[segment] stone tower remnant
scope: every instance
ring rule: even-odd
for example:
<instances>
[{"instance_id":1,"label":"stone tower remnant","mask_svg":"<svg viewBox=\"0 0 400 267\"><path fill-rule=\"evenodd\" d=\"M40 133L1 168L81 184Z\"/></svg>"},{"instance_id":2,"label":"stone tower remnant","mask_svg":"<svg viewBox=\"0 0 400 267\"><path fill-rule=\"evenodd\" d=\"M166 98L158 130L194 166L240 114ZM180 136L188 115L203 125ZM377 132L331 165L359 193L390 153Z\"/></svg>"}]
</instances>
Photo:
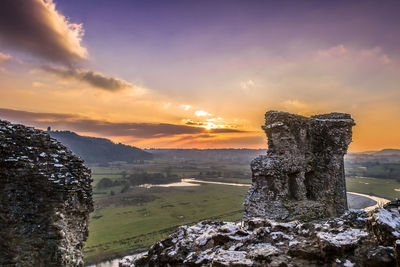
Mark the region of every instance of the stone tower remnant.
<instances>
[{"instance_id":1,"label":"stone tower remnant","mask_svg":"<svg viewBox=\"0 0 400 267\"><path fill-rule=\"evenodd\" d=\"M82 253L83 243L88 237L88 219L93 207L90 170L84 166L81 159L73 155L71 151L42 131L20 125L14 125L8 122L0 120L0 266L84 266Z\"/></svg>"},{"instance_id":2,"label":"stone tower remnant","mask_svg":"<svg viewBox=\"0 0 400 267\"><path fill-rule=\"evenodd\" d=\"M352 128L355 124L350 115L342 113L332 113L308 117L277 111L268 111L265 115L266 124L262 127L266 133L268 140L268 150L266 155L262 155L254 159L251 164L252 176L252 185L246 198L244 218L260 217L283 221L299 220L306 221L327 217L339 216L347 210L347 203L344 170L344 156L352 139Z\"/></svg>"}]
</instances>

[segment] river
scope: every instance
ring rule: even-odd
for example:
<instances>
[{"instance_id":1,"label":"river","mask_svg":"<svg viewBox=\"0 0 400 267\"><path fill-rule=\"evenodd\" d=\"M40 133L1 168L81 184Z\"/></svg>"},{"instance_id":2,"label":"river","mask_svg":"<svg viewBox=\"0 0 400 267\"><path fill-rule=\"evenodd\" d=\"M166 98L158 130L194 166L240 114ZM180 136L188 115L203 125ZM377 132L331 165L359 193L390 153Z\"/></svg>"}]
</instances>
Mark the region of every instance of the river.
<instances>
[{"instance_id":1,"label":"river","mask_svg":"<svg viewBox=\"0 0 400 267\"><path fill-rule=\"evenodd\" d=\"M347 196L349 205L349 208L358 209L363 209L369 211L373 209L390 201L390 200L383 198L370 195L353 192L347 192ZM168 184L151 184L141 185L141 187L147 187L145 188L156 187L163 187L186 186L198 186L202 183L232 186L246 187L250 187L252 184L232 183L218 182L202 180L199 180L192 178L181 179L181 182ZM119 267L119 259L116 259L108 261L93 265L89 265L89 267Z\"/></svg>"}]
</instances>

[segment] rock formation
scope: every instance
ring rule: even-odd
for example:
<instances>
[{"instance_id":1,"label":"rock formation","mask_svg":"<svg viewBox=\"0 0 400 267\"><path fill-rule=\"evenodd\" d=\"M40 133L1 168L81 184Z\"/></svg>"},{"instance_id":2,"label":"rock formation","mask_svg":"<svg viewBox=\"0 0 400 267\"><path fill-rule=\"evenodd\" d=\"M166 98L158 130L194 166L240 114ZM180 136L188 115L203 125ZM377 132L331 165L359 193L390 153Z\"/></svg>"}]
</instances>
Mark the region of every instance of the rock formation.
<instances>
[{"instance_id":1,"label":"rock formation","mask_svg":"<svg viewBox=\"0 0 400 267\"><path fill-rule=\"evenodd\" d=\"M245 204L245 219L260 217L282 221L299 220L307 221L327 217L339 216L347 210L347 206L343 158L352 137L352 127L355 123L349 114L335 113L313 116L309 118L284 112L270 111L265 114L266 125L262 127L268 136L268 149L267 154L258 157L251 162L252 176L252 186L249 190Z\"/></svg>"},{"instance_id":2,"label":"rock formation","mask_svg":"<svg viewBox=\"0 0 400 267\"><path fill-rule=\"evenodd\" d=\"M88 217L93 208L90 170L84 166L82 160L73 155L71 151L42 131L20 125L14 125L4 121L0 121L0 266L83 266L82 254L83 242L88 238Z\"/></svg>"},{"instance_id":3,"label":"rock formation","mask_svg":"<svg viewBox=\"0 0 400 267\"><path fill-rule=\"evenodd\" d=\"M387 204L382 208L378 208L368 214L362 210L349 210L339 217L311 222L292 221L288 222L278 222L268 219L253 218L243 223L203 221L193 226L181 226L174 234L152 246L148 252L124 258L119 265L124 267L133 266L274 266L319 266L343 266L347 267L358 266L380 267L385 266L399 266L400 262L399 252L400 242L400 217L399 213L400 201L394 201Z\"/></svg>"}]
</instances>

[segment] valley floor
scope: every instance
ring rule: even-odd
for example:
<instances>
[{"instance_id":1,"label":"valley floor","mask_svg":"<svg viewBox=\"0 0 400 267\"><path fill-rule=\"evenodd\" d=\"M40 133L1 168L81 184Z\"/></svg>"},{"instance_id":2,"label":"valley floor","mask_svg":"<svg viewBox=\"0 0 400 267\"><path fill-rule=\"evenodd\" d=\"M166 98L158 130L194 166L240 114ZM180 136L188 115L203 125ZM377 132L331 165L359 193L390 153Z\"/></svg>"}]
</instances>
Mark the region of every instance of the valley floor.
<instances>
[{"instance_id":1,"label":"valley floor","mask_svg":"<svg viewBox=\"0 0 400 267\"><path fill-rule=\"evenodd\" d=\"M96 263L130 254L147 248L152 244L164 238L173 232L179 225L192 224L205 219L230 221L241 220L243 213L243 205L251 180L245 177L250 177L248 165L230 164L215 164L209 168L210 163L200 163L193 168L193 164L162 161L160 162L152 162L140 166L118 163L110 167L93 167L95 210L91 215L89 229L90 234L84 250L86 263L91 264ZM155 187L147 188L131 187L128 191L121 193L122 185L99 189L95 186L104 177L118 180L128 173L149 170L162 171L167 168L171 172L178 175L182 178L189 177L195 177L203 181L200 186L176 187ZM357 205L363 207L376 204L369 199L362 196L355 197L357 193L371 195L389 199L400 197L400 192L394 189L400 188L400 184L396 180L355 177L348 177L347 182L347 190L353 192L353 204L356 198ZM213 178L213 174L223 174L224 170L233 170L237 171L237 176ZM187 168L177 168L175 167L187 164ZM232 186L231 183L241 184L244 186ZM208 172L211 177L205 177Z\"/></svg>"}]
</instances>

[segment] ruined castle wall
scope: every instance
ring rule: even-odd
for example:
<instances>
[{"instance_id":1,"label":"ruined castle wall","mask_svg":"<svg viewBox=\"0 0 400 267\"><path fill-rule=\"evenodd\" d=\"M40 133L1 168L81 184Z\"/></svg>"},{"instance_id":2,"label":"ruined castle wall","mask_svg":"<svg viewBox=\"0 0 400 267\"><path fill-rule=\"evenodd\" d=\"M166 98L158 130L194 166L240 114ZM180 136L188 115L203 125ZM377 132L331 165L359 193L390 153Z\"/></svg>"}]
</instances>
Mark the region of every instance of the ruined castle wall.
<instances>
[{"instance_id":1,"label":"ruined castle wall","mask_svg":"<svg viewBox=\"0 0 400 267\"><path fill-rule=\"evenodd\" d=\"M314 116L309 118L284 112L270 111L265 114L266 123L263 128L268 138L268 149L267 154L254 159L251 165L253 176L253 184L249 191L245 204L245 218L260 217L286 221L295 219L306 220L311 220L319 218L337 216L343 214L347 207L343 157L346 152L352 136L352 128L355 124L350 115L341 113L334 113Z\"/></svg>"},{"instance_id":2,"label":"ruined castle wall","mask_svg":"<svg viewBox=\"0 0 400 267\"><path fill-rule=\"evenodd\" d=\"M14 125L4 121L0 121L0 266L83 266L83 257L82 253L83 243L88 238L88 222L89 214L93 209L91 186L91 171L83 165L83 161L57 141L42 131L20 125Z\"/></svg>"}]
</instances>

